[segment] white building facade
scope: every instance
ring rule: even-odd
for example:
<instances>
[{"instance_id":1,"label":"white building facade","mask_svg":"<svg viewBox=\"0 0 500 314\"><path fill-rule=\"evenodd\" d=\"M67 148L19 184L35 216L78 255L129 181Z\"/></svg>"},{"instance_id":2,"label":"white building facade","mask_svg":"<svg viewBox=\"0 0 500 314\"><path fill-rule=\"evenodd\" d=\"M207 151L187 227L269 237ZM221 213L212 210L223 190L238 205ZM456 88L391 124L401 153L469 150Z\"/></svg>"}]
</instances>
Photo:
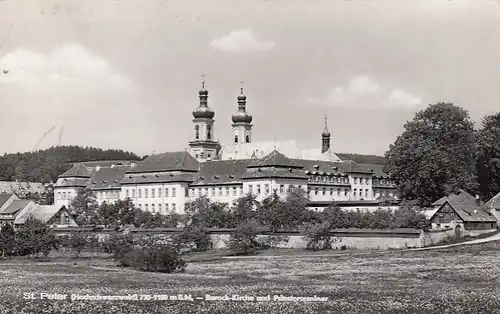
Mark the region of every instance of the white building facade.
<instances>
[{"instance_id":1,"label":"white building facade","mask_svg":"<svg viewBox=\"0 0 500 314\"><path fill-rule=\"evenodd\" d=\"M189 150L182 152L170 152L153 155L142 161L118 161L78 163L58 178L55 188L55 204L69 206L80 189L87 187L94 191L99 203L106 202L110 203L128 198L140 209L154 213L173 213L184 214L184 204L201 196L206 196L212 200L231 204L240 197L249 193L255 194L260 201L275 192L285 198L290 188L301 188L306 192L315 211L331 202L366 202L367 206L375 206L378 198L386 196L396 196L395 184L383 170L381 165L367 164L359 164L353 161L343 161L330 149L330 135L328 131L326 118L324 130L321 136L321 149L305 149L295 141L252 142L252 116L247 112L246 99L242 89L238 99L238 110L232 117L233 143L223 146L215 139L215 113L208 105L208 92L203 85L199 92L200 104L193 112L193 139L189 143Z\"/></svg>"}]
</instances>

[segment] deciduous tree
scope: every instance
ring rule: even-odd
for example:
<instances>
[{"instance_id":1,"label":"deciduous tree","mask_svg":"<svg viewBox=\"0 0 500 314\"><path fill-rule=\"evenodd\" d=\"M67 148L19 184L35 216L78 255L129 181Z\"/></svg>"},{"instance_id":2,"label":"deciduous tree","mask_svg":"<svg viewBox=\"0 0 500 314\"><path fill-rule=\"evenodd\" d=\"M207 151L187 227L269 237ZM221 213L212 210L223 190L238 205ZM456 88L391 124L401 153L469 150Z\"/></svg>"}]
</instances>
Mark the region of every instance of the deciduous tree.
<instances>
[{"instance_id":1,"label":"deciduous tree","mask_svg":"<svg viewBox=\"0 0 500 314\"><path fill-rule=\"evenodd\" d=\"M472 122L467 111L451 103L437 103L417 113L414 119L404 125L405 130L390 147L386 155L386 170L398 183L399 191L402 198L412 200L417 200L423 205L428 205L443 196L462 188L471 191L476 190L475 169L475 152L476 136Z\"/></svg>"},{"instance_id":2,"label":"deciduous tree","mask_svg":"<svg viewBox=\"0 0 500 314\"><path fill-rule=\"evenodd\" d=\"M477 167L478 179L481 197L486 201L500 192L500 113L497 114L485 116L482 121L482 127L478 133L477 149L478 153Z\"/></svg>"}]
</instances>

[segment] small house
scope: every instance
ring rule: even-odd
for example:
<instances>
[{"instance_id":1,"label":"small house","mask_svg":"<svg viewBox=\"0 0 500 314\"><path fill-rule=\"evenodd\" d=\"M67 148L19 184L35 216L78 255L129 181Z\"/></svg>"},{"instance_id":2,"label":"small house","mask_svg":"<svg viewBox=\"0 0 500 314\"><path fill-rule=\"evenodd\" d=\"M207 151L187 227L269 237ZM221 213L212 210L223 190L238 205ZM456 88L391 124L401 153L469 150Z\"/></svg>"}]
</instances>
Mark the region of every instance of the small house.
<instances>
[{"instance_id":1,"label":"small house","mask_svg":"<svg viewBox=\"0 0 500 314\"><path fill-rule=\"evenodd\" d=\"M492 214L484 202L480 201L478 196L475 197L463 190L448 196L445 199L440 199L442 203L430 218L432 229L450 228L454 229L458 236L463 235L464 231L469 234L478 234L488 232L496 229L498 221L496 217Z\"/></svg>"}]
</instances>

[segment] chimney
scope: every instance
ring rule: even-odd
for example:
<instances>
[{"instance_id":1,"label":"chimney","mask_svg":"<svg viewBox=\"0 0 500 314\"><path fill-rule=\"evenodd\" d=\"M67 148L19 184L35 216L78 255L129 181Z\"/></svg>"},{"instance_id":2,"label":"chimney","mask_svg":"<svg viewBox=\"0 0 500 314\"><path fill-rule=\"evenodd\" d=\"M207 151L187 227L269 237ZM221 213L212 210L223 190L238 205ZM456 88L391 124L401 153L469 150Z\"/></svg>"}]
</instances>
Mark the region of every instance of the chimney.
<instances>
[{"instance_id":1,"label":"chimney","mask_svg":"<svg viewBox=\"0 0 500 314\"><path fill-rule=\"evenodd\" d=\"M479 194L476 194L476 206L478 206L479 208L480 204L480 199Z\"/></svg>"},{"instance_id":2,"label":"chimney","mask_svg":"<svg viewBox=\"0 0 500 314\"><path fill-rule=\"evenodd\" d=\"M96 171L99 171L100 170L100 166L96 166Z\"/></svg>"},{"instance_id":3,"label":"chimney","mask_svg":"<svg viewBox=\"0 0 500 314\"><path fill-rule=\"evenodd\" d=\"M112 163L110 168L114 168L115 166L114 162L113 165Z\"/></svg>"}]
</instances>

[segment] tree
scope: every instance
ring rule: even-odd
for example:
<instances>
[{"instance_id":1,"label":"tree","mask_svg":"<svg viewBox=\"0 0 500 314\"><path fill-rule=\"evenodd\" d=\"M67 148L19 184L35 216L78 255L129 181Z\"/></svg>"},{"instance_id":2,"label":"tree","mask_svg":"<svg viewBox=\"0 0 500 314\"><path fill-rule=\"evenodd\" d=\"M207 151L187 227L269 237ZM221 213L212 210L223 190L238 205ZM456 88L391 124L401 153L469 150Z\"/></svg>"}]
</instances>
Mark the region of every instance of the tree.
<instances>
[{"instance_id":1,"label":"tree","mask_svg":"<svg viewBox=\"0 0 500 314\"><path fill-rule=\"evenodd\" d=\"M76 221L78 225L83 226L95 226L100 223L99 219L98 210L99 207L95 196L92 190L86 187L79 190L77 196L73 200L70 207L76 215Z\"/></svg>"},{"instance_id":2,"label":"tree","mask_svg":"<svg viewBox=\"0 0 500 314\"><path fill-rule=\"evenodd\" d=\"M236 254L243 254L245 255L253 253L261 244L257 241L257 237L263 230L262 226L254 219L243 220L240 224L238 224L228 243L228 247L236 252Z\"/></svg>"},{"instance_id":3,"label":"tree","mask_svg":"<svg viewBox=\"0 0 500 314\"><path fill-rule=\"evenodd\" d=\"M477 149L478 153L477 166L477 171L479 184L480 196L486 201L500 192L500 113L496 113L498 114L485 116L482 121L482 128L478 131Z\"/></svg>"},{"instance_id":4,"label":"tree","mask_svg":"<svg viewBox=\"0 0 500 314\"><path fill-rule=\"evenodd\" d=\"M2 252L2 258L4 258L6 254L7 255L11 255L13 253L15 246L15 231L12 225L9 224L3 225L0 230L0 249Z\"/></svg>"},{"instance_id":5,"label":"tree","mask_svg":"<svg viewBox=\"0 0 500 314\"><path fill-rule=\"evenodd\" d=\"M41 221L30 216L23 225L21 225L16 233L15 241L16 253L22 256L27 255L34 255L42 253L46 256L54 249L58 249L58 242L51 228Z\"/></svg>"},{"instance_id":6,"label":"tree","mask_svg":"<svg viewBox=\"0 0 500 314\"><path fill-rule=\"evenodd\" d=\"M475 146L476 136L472 122L467 111L450 103L437 103L417 113L414 119L404 125L405 130L385 154L386 160L386 171L397 181L400 194L402 198L410 200L417 200L424 206L428 205L443 196L456 191L460 188L472 191L476 190L475 171Z\"/></svg>"}]
</instances>

